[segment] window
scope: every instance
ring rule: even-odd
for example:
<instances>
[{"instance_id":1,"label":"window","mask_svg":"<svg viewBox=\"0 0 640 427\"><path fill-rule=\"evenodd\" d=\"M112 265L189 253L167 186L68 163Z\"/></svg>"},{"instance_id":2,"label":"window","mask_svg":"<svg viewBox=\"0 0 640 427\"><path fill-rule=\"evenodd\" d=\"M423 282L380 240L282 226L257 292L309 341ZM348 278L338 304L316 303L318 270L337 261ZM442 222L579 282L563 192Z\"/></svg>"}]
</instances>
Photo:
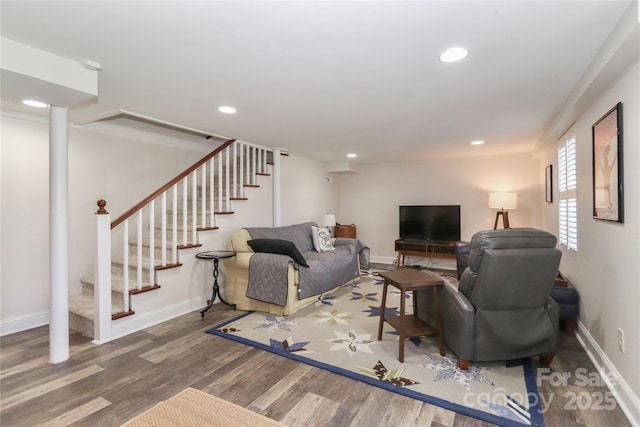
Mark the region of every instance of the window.
<instances>
[{"instance_id":1,"label":"window","mask_svg":"<svg viewBox=\"0 0 640 427\"><path fill-rule=\"evenodd\" d=\"M560 143L558 150L558 180L559 202L559 234L560 244L570 250L577 251L578 246L577 227L577 185L576 162L576 138L573 136Z\"/></svg>"}]
</instances>

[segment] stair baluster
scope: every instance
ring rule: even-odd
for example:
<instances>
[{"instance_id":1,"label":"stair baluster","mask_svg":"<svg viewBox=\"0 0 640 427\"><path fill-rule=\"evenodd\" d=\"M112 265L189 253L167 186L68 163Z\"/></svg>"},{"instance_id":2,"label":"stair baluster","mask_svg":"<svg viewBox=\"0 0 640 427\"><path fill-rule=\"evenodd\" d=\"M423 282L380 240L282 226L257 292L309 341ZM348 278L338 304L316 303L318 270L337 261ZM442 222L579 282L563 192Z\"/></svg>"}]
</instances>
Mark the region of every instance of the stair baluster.
<instances>
[{"instance_id":1,"label":"stair baluster","mask_svg":"<svg viewBox=\"0 0 640 427\"><path fill-rule=\"evenodd\" d=\"M201 227L204 229L208 228L207 225L206 206L207 208L207 197L208 197L206 189L207 189L207 163L203 163L201 170L201 180L202 186L200 191L201 215Z\"/></svg>"},{"instance_id":2,"label":"stair baluster","mask_svg":"<svg viewBox=\"0 0 640 427\"><path fill-rule=\"evenodd\" d=\"M231 212L230 205L230 154L229 156L230 150L225 151L225 189L224 196L225 208L225 212Z\"/></svg>"},{"instance_id":3,"label":"stair baluster","mask_svg":"<svg viewBox=\"0 0 640 427\"><path fill-rule=\"evenodd\" d=\"M143 256L142 246L143 224L142 209L140 209L137 216L138 220L137 225L137 243L136 241L137 249L137 280L136 289L142 289L142 254ZM123 269L128 268L128 265L123 265Z\"/></svg>"},{"instance_id":4,"label":"stair baluster","mask_svg":"<svg viewBox=\"0 0 640 427\"><path fill-rule=\"evenodd\" d=\"M126 219L123 224L123 265L128 267L129 263L129 219ZM125 313L129 311L129 268L123 268L123 309Z\"/></svg>"},{"instance_id":5,"label":"stair baluster","mask_svg":"<svg viewBox=\"0 0 640 427\"><path fill-rule=\"evenodd\" d=\"M149 238L149 279L148 286L153 287L155 284L155 271L153 267L155 264L155 232L154 234L155 226L155 200L152 200L149 205L149 231L150 229ZM142 240L138 243L142 246ZM125 265L124 268L128 268Z\"/></svg>"},{"instance_id":6,"label":"stair baluster","mask_svg":"<svg viewBox=\"0 0 640 427\"><path fill-rule=\"evenodd\" d=\"M173 264L176 265L178 264L178 258L177 254L178 244L177 228L178 210L177 208L178 204L178 182L173 187L172 213L172 236L171 240L172 260Z\"/></svg>"},{"instance_id":7,"label":"stair baluster","mask_svg":"<svg viewBox=\"0 0 640 427\"><path fill-rule=\"evenodd\" d=\"M166 236L167 234L167 207L166 192L162 193L161 206L161 259L161 265L166 268L167 264L167 252L166 254L167 240Z\"/></svg>"},{"instance_id":8,"label":"stair baluster","mask_svg":"<svg viewBox=\"0 0 640 427\"><path fill-rule=\"evenodd\" d=\"M239 165L239 197L243 198L245 197L244 180L244 156L245 144L239 144L239 157L237 161Z\"/></svg>"}]
</instances>

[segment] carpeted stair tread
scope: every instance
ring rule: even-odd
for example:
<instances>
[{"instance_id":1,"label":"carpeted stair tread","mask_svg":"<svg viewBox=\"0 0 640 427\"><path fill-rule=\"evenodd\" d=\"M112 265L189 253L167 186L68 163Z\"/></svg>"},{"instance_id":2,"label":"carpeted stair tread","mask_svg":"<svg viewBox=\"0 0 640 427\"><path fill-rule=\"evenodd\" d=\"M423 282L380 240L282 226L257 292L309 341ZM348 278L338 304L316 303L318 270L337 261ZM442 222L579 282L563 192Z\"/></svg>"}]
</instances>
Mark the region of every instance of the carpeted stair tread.
<instances>
[{"instance_id":1,"label":"carpeted stair tread","mask_svg":"<svg viewBox=\"0 0 640 427\"><path fill-rule=\"evenodd\" d=\"M172 252L173 248L182 245L182 235L178 232L178 243L174 244L169 238L170 236L166 239L165 246L166 253L168 263L172 263ZM155 236L154 240L155 255L156 263L162 255L162 240L161 236ZM143 257L149 258L150 237L143 237L141 240ZM129 259L133 256L137 258L137 239L132 239L128 241L129 253ZM187 238L188 244L192 243ZM192 237L189 234L188 237Z\"/></svg>"},{"instance_id":2,"label":"carpeted stair tread","mask_svg":"<svg viewBox=\"0 0 640 427\"><path fill-rule=\"evenodd\" d=\"M122 294L124 291L124 278L119 276L112 276L111 284L112 292L112 300L118 298L122 299ZM81 279L81 283L87 286L87 289L92 289L84 294L93 295L93 291L95 284L95 276L86 276ZM129 277L129 291L133 290L137 288L137 279ZM142 282L142 286L145 287L149 286L149 283ZM117 292L117 296L113 294Z\"/></svg>"},{"instance_id":3,"label":"carpeted stair tread","mask_svg":"<svg viewBox=\"0 0 640 427\"><path fill-rule=\"evenodd\" d=\"M122 269L124 262L124 256L120 255L113 255L112 258L112 265L116 265ZM150 269L150 259L147 255L143 254L142 260L142 270L148 272ZM130 267L136 267L137 269L138 263L138 257L130 255L128 261ZM162 261L156 258L154 260L154 266L160 266Z\"/></svg>"},{"instance_id":4,"label":"carpeted stair tread","mask_svg":"<svg viewBox=\"0 0 640 427\"><path fill-rule=\"evenodd\" d=\"M76 315L84 318L93 321L94 311L94 299L93 295L78 294L69 296L69 310ZM121 300L119 301L112 299L112 306L111 313L115 314L123 312L123 304Z\"/></svg>"},{"instance_id":5,"label":"carpeted stair tread","mask_svg":"<svg viewBox=\"0 0 640 427\"><path fill-rule=\"evenodd\" d=\"M141 241L143 248L147 248L147 251L150 245L150 238L148 237L142 237ZM161 248L162 244L162 240L155 237L154 242L154 247L159 248ZM128 243L130 247L136 247L137 245L137 239L130 239ZM167 239L165 246L169 251L172 248L173 244Z\"/></svg>"}]
</instances>

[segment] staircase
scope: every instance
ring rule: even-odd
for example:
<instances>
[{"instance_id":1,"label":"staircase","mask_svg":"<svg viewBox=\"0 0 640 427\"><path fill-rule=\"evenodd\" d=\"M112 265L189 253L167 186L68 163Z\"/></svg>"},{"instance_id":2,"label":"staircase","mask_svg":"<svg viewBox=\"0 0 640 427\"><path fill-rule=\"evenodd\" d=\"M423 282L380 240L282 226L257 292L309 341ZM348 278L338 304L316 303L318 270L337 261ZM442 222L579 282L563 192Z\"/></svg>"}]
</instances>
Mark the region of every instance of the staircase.
<instances>
[{"instance_id":1,"label":"staircase","mask_svg":"<svg viewBox=\"0 0 640 427\"><path fill-rule=\"evenodd\" d=\"M128 316L135 316L135 296L147 292L163 292L156 273L162 269L181 269L180 254L181 249L199 247L199 233L217 230L216 216L234 214L229 203L234 200L245 200L244 187L257 187L256 176L267 175L267 165L272 163L272 152L266 148L229 140L111 223L111 241L122 240L118 248L111 247L111 321ZM93 275L81 279L82 293L69 298L69 328L93 339L96 319L95 299L96 279ZM179 273L189 275L189 271Z\"/></svg>"}]
</instances>

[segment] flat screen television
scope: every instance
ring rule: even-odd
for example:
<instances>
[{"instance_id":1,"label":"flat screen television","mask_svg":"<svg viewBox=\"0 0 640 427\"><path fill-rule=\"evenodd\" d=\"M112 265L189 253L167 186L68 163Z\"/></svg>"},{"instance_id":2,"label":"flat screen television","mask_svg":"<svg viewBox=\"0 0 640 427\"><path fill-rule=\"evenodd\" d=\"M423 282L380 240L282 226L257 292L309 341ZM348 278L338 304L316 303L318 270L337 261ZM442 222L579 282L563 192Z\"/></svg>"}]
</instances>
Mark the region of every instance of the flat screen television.
<instances>
[{"instance_id":1,"label":"flat screen television","mask_svg":"<svg viewBox=\"0 0 640 427\"><path fill-rule=\"evenodd\" d=\"M442 243L456 241L460 240L461 231L460 212L460 205L449 205L425 206L399 206L399 222L400 238L405 240L428 241L434 243Z\"/></svg>"}]
</instances>

